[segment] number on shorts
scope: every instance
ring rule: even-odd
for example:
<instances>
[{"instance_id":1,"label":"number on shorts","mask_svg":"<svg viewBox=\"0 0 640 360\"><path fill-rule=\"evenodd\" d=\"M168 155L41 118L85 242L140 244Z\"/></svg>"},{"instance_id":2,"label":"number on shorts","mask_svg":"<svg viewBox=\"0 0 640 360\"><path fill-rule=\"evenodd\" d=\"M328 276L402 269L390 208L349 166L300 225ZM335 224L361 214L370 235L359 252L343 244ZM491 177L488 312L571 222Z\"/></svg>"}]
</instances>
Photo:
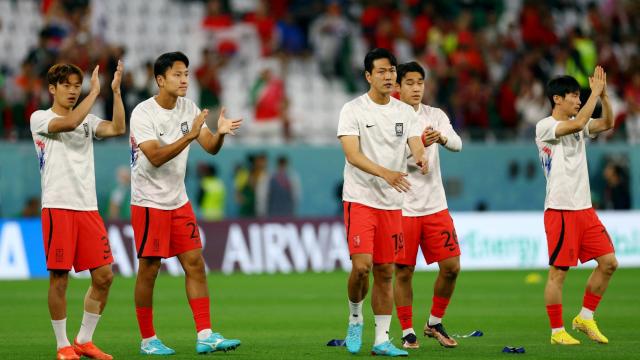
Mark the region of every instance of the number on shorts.
<instances>
[{"instance_id":1,"label":"number on shorts","mask_svg":"<svg viewBox=\"0 0 640 360\"><path fill-rule=\"evenodd\" d=\"M191 239L198 238L198 236L196 232L197 227L196 227L195 223L191 222L187 223L188 228L190 225L191 229L191 233L190 237Z\"/></svg>"},{"instance_id":2,"label":"number on shorts","mask_svg":"<svg viewBox=\"0 0 640 360\"><path fill-rule=\"evenodd\" d=\"M400 234L393 234L392 237L394 241L394 246L396 254L400 249L402 249L404 246L403 233L398 233Z\"/></svg>"},{"instance_id":3,"label":"number on shorts","mask_svg":"<svg viewBox=\"0 0 640 360\"><path fill-rule=\"evenodd\" d=\"M441 232L441 235L447 236L445 241L444 246L446 248L450 251L455 251L458 245L457 235L454 229L453 233L453 237L450 232L446 231Z\"/></svg>"}]
</instances>

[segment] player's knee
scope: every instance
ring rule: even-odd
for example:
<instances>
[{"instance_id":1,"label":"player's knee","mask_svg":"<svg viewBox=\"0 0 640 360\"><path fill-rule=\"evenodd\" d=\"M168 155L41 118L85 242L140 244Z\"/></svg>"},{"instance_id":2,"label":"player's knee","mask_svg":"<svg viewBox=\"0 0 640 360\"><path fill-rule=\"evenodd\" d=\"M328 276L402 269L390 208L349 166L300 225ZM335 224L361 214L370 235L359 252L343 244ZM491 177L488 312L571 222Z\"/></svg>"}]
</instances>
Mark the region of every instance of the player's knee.
<instances>
[{"instance_id":1,"label":"player's knee","mask_svg":"<svg viewBox=\"0 0 640 360\"><path fill-rule=\"evenodd\" d=\"M618 263L617 259L613 258L613 259L604 263L600 265L603 270L607 275L611 275L615 272L618 267Z\"/></svg>"},{"instance_id":2,"label":"player's knee","mask_svg":"<svg viewBox=\"0 0 640 360\"><path fill-rule=\"evenodd\" d=\"M356 277L361 278L366 278L368 277L370 272L371 272L371 264L363 263L354 263L352 267L352 272Z\"/></svg>"},{"instance_id":3,"label":"player's knee","mask_svg":"<svg viewBox=\"0 0 640 360\"><path fill-rule=\"evenodd\" d=\"M64 294L66 291L68 283L68 278L65 276L52 276L50 284L50 288L55 292L59 294Z\"/></svg>"},{"instance_id":4,"label":"player's knee","mask_svg":"<svg viewBox=\"0 0 640 360\"><path fill-rule=\"evenodd\" d=\"M460 271L460 265L458 262L457 264L453 264L441 269L441 271L444 277L448 280L455 280L457 277Z\"/></svg>"},{"instance_id":5,"label":"player's knee","mask_svg":"<svg viewBox=\"0 0 640 360\"><path fill-rule=\"evenodd\" d=\"M396 267L395 273L396 279L399 282L406 283L410 283L412 280L413 275L415 268L416 267L410 266L404 266L400 267Z\"/></svg>"},{"instance_id":6,"label":"player's knee","mask_svg":"<svg viewBox=\"0 0 640 360\"><path fill-rule=\"evenodd\" d=\"M104 272L98 276L95 277L93 281L93 286L101 290L105 290L109 289L113 281L114 275L110 268L109 270Z\"/></svg>"},{"instance_id":7,"label":"player's knee","mask_svg":"<svg viewBox=\"0 0 640 360\"><path fill-rule=\"evenodd\" d=\"M204 273L204 262L202 256L198 256L189 259L183 263L185 273L193 274L198 273Z\"/></svg>"}]
</instances>

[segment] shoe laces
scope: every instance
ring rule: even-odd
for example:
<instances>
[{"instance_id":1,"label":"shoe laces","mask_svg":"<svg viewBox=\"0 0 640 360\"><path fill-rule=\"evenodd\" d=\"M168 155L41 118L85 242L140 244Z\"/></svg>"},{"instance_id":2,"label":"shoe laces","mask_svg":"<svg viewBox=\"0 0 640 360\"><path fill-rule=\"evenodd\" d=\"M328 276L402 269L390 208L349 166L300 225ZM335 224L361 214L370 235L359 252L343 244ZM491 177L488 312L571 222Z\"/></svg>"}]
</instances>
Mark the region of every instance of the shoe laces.
<instances>
[{"instance_id":1,"label":"shoe laces","mask_svg":"<svg viewBox=\"0 0 640 360\"><path fill-rule=\"evenodd\" d=\"M431 327L433 329L442 335L446 338L450 339L450 337L447 333L442 323L438 323Z\"/></svg>"}]
</instances>

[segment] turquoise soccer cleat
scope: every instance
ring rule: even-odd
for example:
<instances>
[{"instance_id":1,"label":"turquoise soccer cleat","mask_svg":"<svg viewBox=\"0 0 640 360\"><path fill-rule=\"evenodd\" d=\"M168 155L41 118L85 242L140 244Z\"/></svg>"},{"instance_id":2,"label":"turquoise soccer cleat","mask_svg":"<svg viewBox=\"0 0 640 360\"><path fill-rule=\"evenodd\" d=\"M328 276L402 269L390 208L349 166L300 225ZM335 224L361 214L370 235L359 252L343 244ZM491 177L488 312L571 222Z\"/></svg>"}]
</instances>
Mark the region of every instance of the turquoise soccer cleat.
<instances>
[{"instance_id":1,"label":"turquoise soccer cleat","mask_svg":"<svg viewBox=\"0 0 640 360\"><path fill-rule=\"evenodd\" d=\"M397 348L389 341L387 341L373 347L370 355L384 356L399 357L404 357L408 356L408 352Z\"/></svg>"},{"instance_id":2,"label":"turquoise soccer cleat","mask_svg":"<svg viewBox=\"0 0 640 360\"><path fill-rule=\"evenodd\" d=\"M222 351L227 352L225 351L233 350L240 346L241 342L240 340L232 339L225 339L221 334L217 333L212 333L207 339L201 340L197 340L196 345L196 352L199 354L212 353L210 352Z\"/></svg>"},{"instance_id":3,"label":"turquoise soccer cleat","mask_svg":"<svg viewBox=\"0 0 640 360\"><path fill-rule=\"evenodd\" d=\"M176 354L174 350L166 346L158 339L155 339L148 342L146 346L141 344L140 352L141 354L150 355L171 355Z\"/></svg>"},{"instance_id":4,"label":"turquoise soccer cleat","mask_svg":"<svg viewBox=\"0 0 640 360\"><path fill-rule=\"evenodd\" d=\"M349 324L346 338L345 339L345 344L347 349L350 353L355 354L359 352L362 344L362 335L363 323L356 323L354 324Z\"/></svg>"}]
</instances>

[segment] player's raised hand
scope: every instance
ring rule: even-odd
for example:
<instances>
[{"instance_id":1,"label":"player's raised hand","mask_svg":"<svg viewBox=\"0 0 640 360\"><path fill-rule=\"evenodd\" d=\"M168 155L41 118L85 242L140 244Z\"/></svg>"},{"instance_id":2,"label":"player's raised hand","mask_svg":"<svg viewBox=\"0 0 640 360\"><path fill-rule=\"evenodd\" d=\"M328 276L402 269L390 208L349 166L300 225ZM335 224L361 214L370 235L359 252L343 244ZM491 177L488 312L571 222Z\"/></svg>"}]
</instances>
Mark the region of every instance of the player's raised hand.
<instances>
[{"instance_id":1,"label":"player's raised hand","mask_svg":"<svg viewBox=\"0 0 640 360\"><path fill-rule=\"evenodd\" d=\"M604 71L602 67L598 65L595 69L593 76L589 77L589 84L593 95L597 96L601 96L603 92L605 85L605 75Z\"/></svg>"},{"instance_id":2,"label":"player's raised hand","mask_svg":"<svg viewBox=\"0 0 640 360\"><path fill-rule=\"evenodd\" d=\"M111 87L114 93L120 93L120 87L122 79L122 77L124 69L124 65L122 61L118 59L118 62L116 70L114 73L113 80L111 84Z\"/></svg>"},{"instance_id":3,"label":"player's raised hand","mask_svg":"<svg viewBox=\"0 0 640 360\"><path fill-rule=\"evenodd\" d=\"M201 111L195 118L192 124L192 128L186 136L193 140L194 139L198 138L199 134L209 112L208 109Z\"/></svg>"},{"instance_id":4,"label":"player's raised hand","mask_svg":"<svg viewBox=\"0 0 640 360\"><path fill-rule=\"evenodd\" d=\"M242 119L227 119L224 115L226 109L222 106L218 120L218 128L217 132L220 134L228 134L235 135L234 131L241 127Z\"/></svg>"},{"instance_id":5,"label":"player's raised hand","mask_svg":"<svg viewBox=\"0 0 640 360\"><path fill-rule=\"evenodd\" d=\"M96 94L96 95L100 93L100 88L99 69L99 65L98 65L94 68L90 81L90 92Z\"/></svg>"},{"instance_id":6,"label":"player's raised hand","mask_svg":"<svg viewBox=\"0 0 640 360\"><path fill-rule=\"evenodd\" d=\"M607 89L607 84L606 71L605 73L603 68L603 78L604 84L603 89L601 95L601 97L606 97L608 96Z\"/></svg>"},{"instance_id":7,"label":"player's raised hand","mask_svg":"<svg viewBox=\"0 0 640 360\"><path fill-rule=\"evenodd\" d=\"M394 171L387 171L383 177L384 180L391 186L399 192L407 192L410 188L410 184L406 178L408 174L406 173Z\"/></svg>"}]
</instances>

